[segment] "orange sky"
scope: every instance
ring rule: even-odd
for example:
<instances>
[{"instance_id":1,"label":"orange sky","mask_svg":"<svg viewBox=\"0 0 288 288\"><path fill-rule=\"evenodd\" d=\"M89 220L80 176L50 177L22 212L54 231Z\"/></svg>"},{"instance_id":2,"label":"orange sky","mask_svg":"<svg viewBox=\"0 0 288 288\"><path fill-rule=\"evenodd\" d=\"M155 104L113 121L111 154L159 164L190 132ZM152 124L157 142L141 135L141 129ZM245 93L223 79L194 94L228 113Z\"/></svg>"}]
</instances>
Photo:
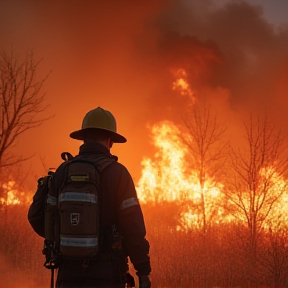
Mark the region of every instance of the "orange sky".
<instances>
[{"instance_id":1,"label":"orange sky","mask_svg":"<svg viewBox=\"0 0 288 288\"><path fill-rule=\"evenodd\" d=\"M286 110L288 99L288 23L279 28L275 27L263 17L263 11L258 7L244 2L236 4L232 1L225 6L215 9L204 9L193 0L188 7L183 6L181 1L172 0L140 1L124 0L120 1L112 0L102 1L11 0L0 2L0 49L8 51L12 47L15 52L22 55L30 49L34 50L36 59L43 58L39 71L39 78L52 70L43 90L47 95L45 101L51 105L45 114L55 116L38 128L28 131L21 139L16 151L26 156L36 155L25 164L31 170L34 178L45 173L42 162L48 167L58 166L61 162L60 153L67 150L76 155L80 142L68 138L71 131L79 129L84 115L89 110L100 106L111 111L118 120L118 131L128 139L127 144L119 144L112 148L112 153L119 156L119 161L128 167L135 181L140 177L142 156L150 156L153 149L150 142L148 124L167 119L180 122L179 116L185 107L185 99L171 90L173 78L171 73L172 69L185 68L189 76L189 83L199 98L206 96L227 115L238 115L240 111L268 107L269 112L283 123L287 123L288 117Z\"/></svg>"}]
</instances>

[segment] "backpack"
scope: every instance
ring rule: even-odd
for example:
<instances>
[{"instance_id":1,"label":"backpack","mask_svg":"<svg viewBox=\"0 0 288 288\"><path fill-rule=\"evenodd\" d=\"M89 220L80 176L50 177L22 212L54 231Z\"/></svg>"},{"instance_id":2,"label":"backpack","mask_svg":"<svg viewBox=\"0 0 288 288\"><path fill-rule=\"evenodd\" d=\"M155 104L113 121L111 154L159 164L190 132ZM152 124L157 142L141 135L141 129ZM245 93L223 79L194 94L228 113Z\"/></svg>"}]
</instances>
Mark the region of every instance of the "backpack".
<instances>
[{"instance_id":1,"label":"backpack","mask_svg":"<svg viewBox=\"0 0 288 288\"><path fill-rule=\"evenodd\" d=\"M80 156L70 159L65 164L65 177L59 191L52 191L51 186L47 196L45 214L45 232L44 251L46 249L46 268L54 267L59 255L63 258L83 260L87 260L95 258L99 250L99 239L100 235L99 224L99 207L100 173L116 159L107 157L107 156L84 158Z\"/></svg>"}]
</instances>

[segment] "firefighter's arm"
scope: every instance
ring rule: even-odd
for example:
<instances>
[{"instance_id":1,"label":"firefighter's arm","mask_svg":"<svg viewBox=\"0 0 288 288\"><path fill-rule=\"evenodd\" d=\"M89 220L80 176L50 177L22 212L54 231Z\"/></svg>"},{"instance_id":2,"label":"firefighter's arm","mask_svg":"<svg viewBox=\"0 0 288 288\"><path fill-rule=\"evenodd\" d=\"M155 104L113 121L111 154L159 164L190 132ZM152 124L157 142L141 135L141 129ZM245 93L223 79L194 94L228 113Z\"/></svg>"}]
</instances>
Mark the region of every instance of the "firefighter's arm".
<instances>
[{"instance_id":1,"label":"firefighter's arm","mask_svg":"<svg viewBox=\"0 0 288 288\"><path fill-rule=\"evenodd\" d=\"M143 214L138 200L134 183L130 174L127 169L123 169L118 175L117 187L115 187L117 196L117 204L118 224L120 232L123 237L125 247L138 276L148 276L151 272L149 252L150 247L146 237L146 231Z\"/></svg>"},{"instance_id":2,"label":"firefighter's arm","mask_svg":"<svg viewBox=\"0 0 288 288\"><path fill-rule=\"evenodd\" d=\"M34 194L32 203L29 208L28 213L28 220L33 229L39 236L44 237L44 226L45 206L46 196L48 191L47 187L48 187L47 183L48 179L47 177L42 177L38 179L38 183L36 193Z\"/></svg>"},{"instance_id":3,"label":"firefighter's arm","mask_svg":"<svg viewBox=\"0 0 288 288\"><path fill-rule=\"evenodd\" d=\"M141 209L139 205L128 208L125 212L124 210L119 212L119 228L124 240L124 245L127 251L131 261L135 269L138 276L148 276L151 272L149 252L150 247L149 243L146 238L146 231L143 216Z\"/></svg>"},{"instance_id":4,"label":"firefighter's arm","mask_svg":"<svg viewBox=\"0 0 288 288\"><path fill-rule=\"evenodd\" d=\"M151 270L150 264L149 249L149 243L146 238L146 231L143 216L139 204L137 205L133 206L121 211L119 219L121 223L120 225L120 230L123 237L125 247L127 251L131 261L136 271L136 273L139 279L139 288L151 288L151 282L149 277ZM130 200L131 204L136 201Z\"/></svg>"},{"instance_id":5,"label":"firefighter's arm","mask_svg":"<svg viewBox=\"0 0 288 288\"><path fill-rule=\"evenodd\" d=\"M139 288L150 288L151 286L151 282L148 276L146 275L140 275L138 276L139 280Z\"/></svg>"}]
</instances>

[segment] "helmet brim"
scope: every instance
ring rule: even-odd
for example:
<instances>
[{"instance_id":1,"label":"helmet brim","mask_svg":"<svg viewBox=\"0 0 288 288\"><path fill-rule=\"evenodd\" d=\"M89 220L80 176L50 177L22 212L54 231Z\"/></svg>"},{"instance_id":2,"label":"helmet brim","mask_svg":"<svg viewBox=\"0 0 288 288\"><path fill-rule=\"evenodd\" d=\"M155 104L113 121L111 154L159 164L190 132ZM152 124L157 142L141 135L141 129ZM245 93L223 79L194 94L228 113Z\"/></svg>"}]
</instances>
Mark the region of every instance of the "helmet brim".
<instances>
[{"instance_id":1,"label":"helmet brim","mask_svg":"<svg viewBox=\"0 0 288 288\"><path fill-rule=\"evenodd\" d=\"M105 129L97 128L86 128L84 129L78 130L71 133L70 132L70 137L73 139L80 140L84 140L85 131L89 129L89 130L91 129L95 130L95 133L98 130L104 131L108 131L110 135L111 139L114 143L123 143L127 142L127 139L123 136L113 131Z\"/></svg>"}]
</instances>

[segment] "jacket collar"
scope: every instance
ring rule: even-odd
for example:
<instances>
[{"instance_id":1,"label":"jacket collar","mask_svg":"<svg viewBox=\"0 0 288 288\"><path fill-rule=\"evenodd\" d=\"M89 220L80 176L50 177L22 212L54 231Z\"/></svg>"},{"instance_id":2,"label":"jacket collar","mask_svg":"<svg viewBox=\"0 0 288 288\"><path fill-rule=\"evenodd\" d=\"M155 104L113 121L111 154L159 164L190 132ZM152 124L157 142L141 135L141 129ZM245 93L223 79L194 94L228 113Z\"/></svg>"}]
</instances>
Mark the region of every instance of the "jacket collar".
<instances>
[{"instance_id":1,"label":"jacket collar","mask_svg":"<svg viewBox=\"0 0 288 288\"><path fill-rule=\"evenodd\" d=\"M105 154L109 157L111 155L109 149L108 149L103 145L97 142L90 142L88 143L84 143L84 144L80 146L79 150L79 154Z\"/></svg>"}]
</instances>

